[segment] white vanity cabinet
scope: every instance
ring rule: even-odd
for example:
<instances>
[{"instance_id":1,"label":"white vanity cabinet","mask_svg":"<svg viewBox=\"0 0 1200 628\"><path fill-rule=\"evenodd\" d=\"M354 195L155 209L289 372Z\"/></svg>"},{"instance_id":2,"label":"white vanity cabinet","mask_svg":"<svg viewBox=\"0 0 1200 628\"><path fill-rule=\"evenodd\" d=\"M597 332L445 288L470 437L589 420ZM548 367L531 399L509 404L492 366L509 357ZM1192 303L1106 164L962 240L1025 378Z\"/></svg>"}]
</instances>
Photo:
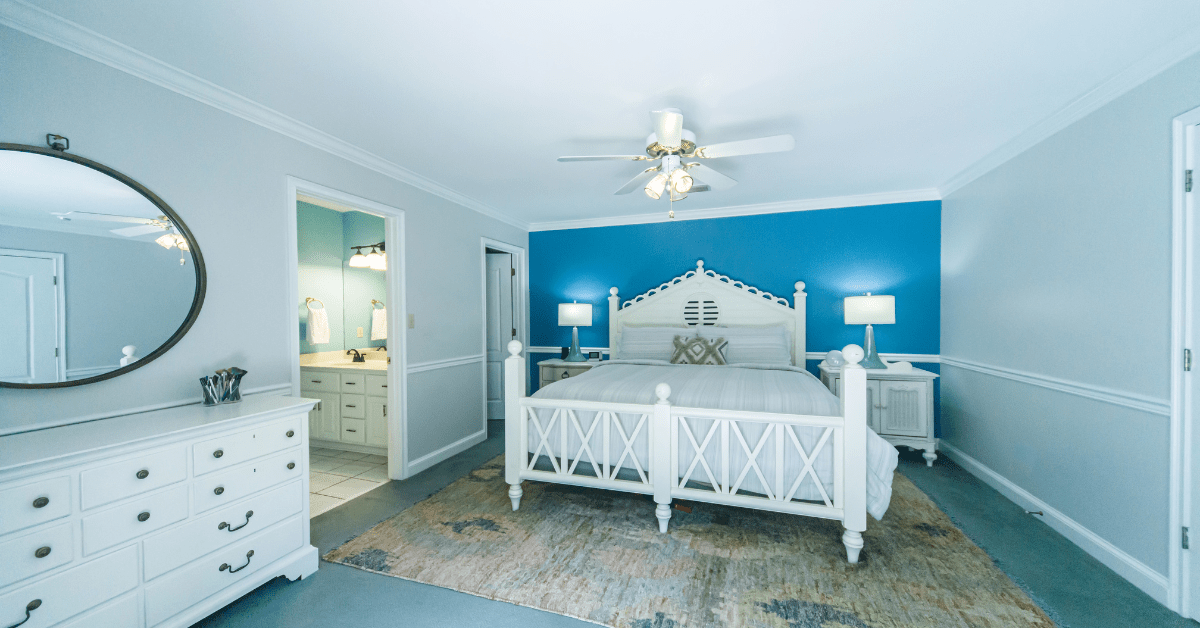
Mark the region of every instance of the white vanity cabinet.
<instances>
[{"instance_id":1,"label":"white vanity cabinet","mask_svg":"<svg viewBox=\"0 0 1200 628\"><path fill-rule=\"evenodd\" d=\"M938 374L914 368L908 371L888 369L867 369L867 385L868 427L895 446L904 446L924 450L923 456L930 467L936 459L937 443L934 430L933 383ZM841 368L829 367L822 361L820 368L822 382L835 394L839 394L841 381Z\"/></svg>"},{"instance_id":2,"label":"white vanity cabinet","mask_svg":"<svg viewBox=\"0 0 1200 628\"><path fill-rule=\"evenodd\" d=\"M387 416L388 392L386 370L324 367L301 367L301 393L303 397L317 399L318 403L310 413L309 422L312 438L324 447L385 454L388 445L387 428Z\"/></svg>"},{"instance_id":3,"label":"white vanity cabinet","mask_svg":"<svg viewBox=\"0 0 1200 628\"><path fill-rule=\"evenodd\" d=\"M293 580L316 573L318 551L309 542L308 461L308 427L305 418L314 401L288 397L252 396L239 403L208 408L193 405L0 437L0 628L24 622L25 627L185 628L280 574Z\"/></svg>"}]
</instances>

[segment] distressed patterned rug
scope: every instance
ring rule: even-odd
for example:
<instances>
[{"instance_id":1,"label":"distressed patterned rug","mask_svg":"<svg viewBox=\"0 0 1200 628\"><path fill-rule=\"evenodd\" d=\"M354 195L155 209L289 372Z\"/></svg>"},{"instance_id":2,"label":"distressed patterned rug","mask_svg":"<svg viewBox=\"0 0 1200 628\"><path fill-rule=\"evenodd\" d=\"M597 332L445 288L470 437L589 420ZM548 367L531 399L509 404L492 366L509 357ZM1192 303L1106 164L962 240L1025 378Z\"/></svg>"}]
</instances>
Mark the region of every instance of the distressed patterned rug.
<instances>
[{"instance_id":1,"label":"distressed patterned rug","mask_svg":"<svg viewBox=\"0 0 1200 628\"><path fill-rule=\"evenodd\" d=\"M652 501L646 496L525 481L520 512L511 511L500 457L324 556L325 560L620 628L778 627L782 628L1053 627L1053 622L909 480L897 473L891 506L883 521L869 520L860 564L847 564L839 524L831 521L698 503L690 514L675 509L668 534L658 534Z\"/></svg>"}]
</instances>

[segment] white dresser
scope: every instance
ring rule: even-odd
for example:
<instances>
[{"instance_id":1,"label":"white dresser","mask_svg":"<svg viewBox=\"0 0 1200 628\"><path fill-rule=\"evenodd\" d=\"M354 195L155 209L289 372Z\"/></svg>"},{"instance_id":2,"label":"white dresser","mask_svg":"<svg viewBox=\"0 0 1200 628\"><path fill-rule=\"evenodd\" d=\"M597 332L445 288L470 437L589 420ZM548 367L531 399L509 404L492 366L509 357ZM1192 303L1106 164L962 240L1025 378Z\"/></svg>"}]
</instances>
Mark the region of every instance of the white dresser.
<instances>
[{"instance_id":1,"label":"white dresser","mask_svg":"<svg viewBox=\"0 0 1200 628\"><path fill-rule=\"evenodd\" d=\"M42 628L51 626L132 628L187 627L278 575L294 580L317 572L318 554L309 541L308 460L308 412L315 402L291 397L253 396L240 403L209 408L193 405L0 437L0 627Z\"/></svg>"},{"instance_id":2,"label":"white dresser","mask_svg":"<svg viewBox=\"0 0 1200 628\"><path fill-rule=\"evenodd\" d=\"M388 446L387 413L388 394L386 368L379 369L325 367L301 367L301 393L303 397L320 400L310 414L310 430L312 439L320 446L386 455Z\"/></svg>"},{"instance_id":3,"label":"white dresser","mask_svg":"<svg viewBox=\"0 0 1200 628\"><path fill-rule=\"evenodd\" d=\"M923 457L931 468L937 457L938 440L935 436L933 382L939 375L921 369L914 368L906 371L891 369L866 369L867 383L868 427L894 446L903 446L923 450ZM841 367L828 367L823 360L819 367L822 382L835 394L839 394L841 381Z\"/></svg>"}]
</instances>

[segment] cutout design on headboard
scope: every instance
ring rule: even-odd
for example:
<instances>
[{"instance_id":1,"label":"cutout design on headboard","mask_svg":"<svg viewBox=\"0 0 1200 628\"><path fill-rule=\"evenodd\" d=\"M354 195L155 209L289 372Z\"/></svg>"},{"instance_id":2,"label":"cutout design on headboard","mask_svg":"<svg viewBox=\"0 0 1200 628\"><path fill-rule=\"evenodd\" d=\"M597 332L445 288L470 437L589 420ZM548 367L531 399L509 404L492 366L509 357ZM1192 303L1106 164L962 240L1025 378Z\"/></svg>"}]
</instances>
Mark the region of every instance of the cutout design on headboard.
<instances>
[{"instance_id":1,"label":"cutout design on headboard","mask_svg":"<svg viewBox=\"0 0 1200 628\"><path fill-rule=\"evenodd\" d=\"M645 293L624 302L623 307L632 305L699 274L706 275L733 287L754 295L760 296L770 301L778 303L786 307L790 305L786 299L747 285L740 281L734 280L727 276L718 274L711 270L705 270L703 260L697 260L697 270L687 272Z\"/></svg>"},{"instance_id":2,"label":"cutout design on headboard","mask_svg":"<svg viewBox=\"0 0 1200 628\"><path fill-rule=\"evenodd\" d=\"M683 320L687 326L714 326L718 324L720 314L718 304L713 296L706 294L698 294L683 304Z\"/></svg>"}]
</instances>

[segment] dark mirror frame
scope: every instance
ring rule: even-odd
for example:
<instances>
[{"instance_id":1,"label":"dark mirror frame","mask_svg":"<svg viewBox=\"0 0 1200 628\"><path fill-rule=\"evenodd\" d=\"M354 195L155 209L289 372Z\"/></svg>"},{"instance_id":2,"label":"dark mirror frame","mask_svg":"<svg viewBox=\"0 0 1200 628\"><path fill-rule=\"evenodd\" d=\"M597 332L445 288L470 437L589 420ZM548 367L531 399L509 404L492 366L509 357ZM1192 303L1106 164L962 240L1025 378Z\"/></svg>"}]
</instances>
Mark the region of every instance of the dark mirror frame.
<instances>
[{"instance_id":1,"label":"dark mirror frame","mask_svg":"<svg viewBox=\"0 0 1200 628\"><path fill-rule=\"evenodd\" d=\"M198 317L201 310L206 290L206 273L200 248L195 238L180 217L159 197L136 181L121 173L100 163L72 154L48 148L10 143L0 143L0 151L14 151L39 154L72 162L92 169L118 180L136 191L148 200L173 222L180 232L188 241L196 277L196 285L192 306L186 318L171 337L149 354L128 365L103 374L81 379L61 382L24 384L0 381L0 388L29 389L46 389L78 386L106 380L125 374L148 364L168 351L188 332Z\"/></svg>"}]
</instances>

